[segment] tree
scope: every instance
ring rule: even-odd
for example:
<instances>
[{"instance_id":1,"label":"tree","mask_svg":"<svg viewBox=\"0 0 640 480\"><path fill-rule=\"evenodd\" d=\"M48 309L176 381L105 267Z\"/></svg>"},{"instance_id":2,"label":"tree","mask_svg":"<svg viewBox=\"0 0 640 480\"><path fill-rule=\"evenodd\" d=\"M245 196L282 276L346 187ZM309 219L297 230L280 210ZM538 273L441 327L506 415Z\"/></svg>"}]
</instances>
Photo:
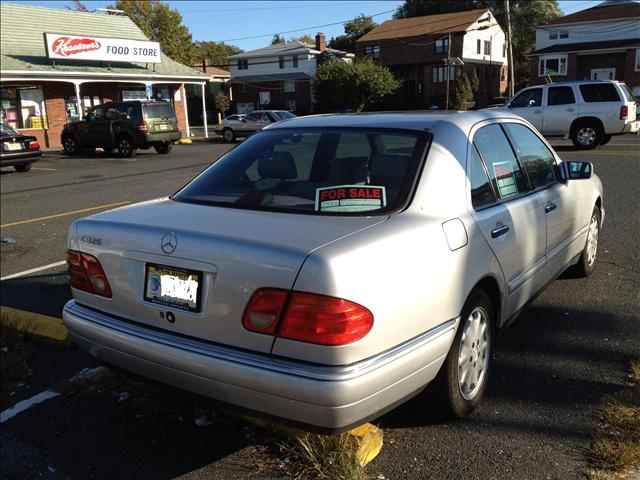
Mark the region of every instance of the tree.
<instances>
[{"instance_id":1,"label":"tree","mask_svg":"<svg viewBox=\"0 0 640 480\"><path fill-rule=\"evenodd\" d=\"M271 43L271 45L285 44L285 39L280 34L276 33L273 37Z\"/></svg>"},{"instance_id":2,"label":"tree","mask_svg":"<svg viewBox=\"0 0 640 480\"><path fill-rule=\"evenodd\" d=\"M210 65L227 70L229 70L229 67L227 58L228 56L243 52L243 50L233 45L230 45L223 42L205 41L197 41L195 44L195 54L198 60L206 59Z\"/></svg>"},{"instance_id":3,"label":"tree","mask_svg":"<svg viewBox=\"0 0 640 480\"><path fill-rule=\"evenodd\" d=\"M562 15L556 0L510 0L511 11L515 82L522 86L528 84L530 72L530 59L525 56L535 49L535 27L548 22ZM455 12L483 8L489 8L502 28L506 33L506 16L504 0L405 0L404 4L394 13L394 18L403 18Z\"/></svg>"},{"instance_id":4,"label":"tree","mask_svg":"<svg viewBox=\"0 0 640 480\"><path fill-rule=\"evenodd\" d=\"M123 10L150 40L159 42L163 52L172 59L187 65L193 64L197 59L195 47L188 29L182 22L182 17L178 10L171 9L168 5L158 0L117 0L115 5L108 8Z\"/></svg>"},{"instance_id":5,"label":"tree","mask_svg":"<svg viewBox=\"0 0 640 480\"><path fill-rule=\"evenodd\" d=\"M71 10L85 12L89 12L89 10L84 4L81 0L72 0L73 6L65 6L66 9Z\"/></svg>"},{"instance_id":6,"label":"tree","mask_svg":"<svg viewBox=\"0 0 640 480\"><path fill-rule=\"evenodd\" d=\"M332 39L331 39L330 44L331 48L351 52L355 52L355 45L357 40L377 26L372 17L361 14L344 24L344 28L345 34Z\"/></svg>"},{"instance_id":7,"label":"tree","mask_svg":"<svg viewBox=\"0 0 640 480\"><path fill-rule=\"evenodd\" d=\"M455 82L451 104L454 109L461 110L466 110L466 103L472 101L474 97L472 86L470 81L466 74L460 73Z\"/></svg>"},{"instance_id":8,"label":"tree","mask_svg":"<svg viewBox=\"0 0 640 480\"><path fill-rule=\"evenodd\" d=\"M215 105L222 113L222 117L226 117L225 113L229 110L231 106L231 102L228 96L224 92L220 91L216 94L214 99Z\"/></svg>"},{"instance_id":9,"label":"tree","mask_svg":"<svg viewBox=\"0 0 640 480\"><path fill-rule=\"evenodd\" d=\"M380 100L387 95L395 93L401 87L401 81L397 80L389 69L374 62L368 58L362 58L350 63L340 59L332 59L319 66L313 81L313 87L318 106L321 111L331 111L351 109L360 112L369 104Z\"/></svg>"},{"instance_id":10,"label":"tree","mask_svg":"<svg viewBox=\"0 0 640 480\"><path fill-rule=\"evenodd\" d=\"M474 70L470 76L468 77L474 100L477 98L477 94L479 90L480 82L479 76L478 76L476 71Z\"/></svg>"},{"instance_id":11,"label":"tree","mask_svg":"<svg viewBox=\"0 0 640 480\"><path fill-rule=\"evenodd\" d=\"M303 35L296 37L290 37L289 41L287 42L298 41L302 43L305 44L315 45L315 38L307 34L303 34Z\"/></svg>"}]
</instances>

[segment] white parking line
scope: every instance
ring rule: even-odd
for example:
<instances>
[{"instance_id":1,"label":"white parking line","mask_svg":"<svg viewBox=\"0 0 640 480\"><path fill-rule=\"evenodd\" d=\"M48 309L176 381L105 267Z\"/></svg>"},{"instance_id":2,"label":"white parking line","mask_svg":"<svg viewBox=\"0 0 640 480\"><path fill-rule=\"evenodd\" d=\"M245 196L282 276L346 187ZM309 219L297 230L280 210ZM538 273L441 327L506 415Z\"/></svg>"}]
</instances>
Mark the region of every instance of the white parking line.
<instances>
[{"instance_id":1,"label":"white parking line","mask_svg":"<svg viewBox=\"0 0 640 480\"><path fill-rule=\"evenodd\" d=\"M54 398L60 395L60 393L48 390L46 390L28 399L19 402L15 405L5 410L0 413L0 424L12 418L22 412L49 399Z\"/></svg>"},{"instance_id":2,"label":"white parking line","mask_svg":"<svg viewBox=\"0 0 640 480\"><path fill-rule=\"evenodd\" d=\"M20 277L46 270L56 267L61 266L66 264L66 260L34 268L13 274L0 278L0 281L2 281Z\"/></svg>"},{"instance_id":3,"label":"white parking line","mask_svg":"<svg viewBox=\"0 0 640 480\"><path fill-rule=\"evenodd\" d=\"M57 169L52 168L36 167L32 167L32 170L52 171L57 171Z\"/></svg>"}]
</instances>

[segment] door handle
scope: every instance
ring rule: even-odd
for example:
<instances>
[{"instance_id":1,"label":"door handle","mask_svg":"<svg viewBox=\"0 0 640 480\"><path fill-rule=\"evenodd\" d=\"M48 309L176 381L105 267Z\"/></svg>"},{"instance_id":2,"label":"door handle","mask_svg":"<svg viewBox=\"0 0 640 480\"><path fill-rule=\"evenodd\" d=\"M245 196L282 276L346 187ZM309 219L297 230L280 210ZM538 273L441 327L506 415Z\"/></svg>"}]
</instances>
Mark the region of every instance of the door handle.
<instances>
[{"instance_id":1,"label":"door handle","mask_svg":"<svg viewBox=\"0 0 640 480\"><path fill-rule=\"evenodd\" d=\"M569 108L568 107L567 112L571 113L575 112L575 108Z\"/></svg>"},{"instance_id":2,"label":"door handle","mask_svg":"<svg viewBox=\"0 0 640 480\"><path fill-rule=\"evenodd\" d=\"M496 238L501 236L505 234L509 231L509 226L505 225L502 225L492 230L491 233L492 238Z\"/></svg>"},{"instance_id":3,"label":"door handle","mask_svg":"<svg viewBox=\"0 0 640 480\"><path fill-rule=\"evenodd\" d=\"M532 113L536 114L540 114L541 112L541 110L534 110L534 112Z\"/></svg>"},{"instance_id":4,"label":"door handle","mask_svg":"<svg viewBox=\"0 0 640 480\"><path fill-rule=\"evenodd\" d=\"M546 213L549 213L556 209L558 207L552 202L550 202L545 205L544 209Z\"/></svg>"}]
</instances>

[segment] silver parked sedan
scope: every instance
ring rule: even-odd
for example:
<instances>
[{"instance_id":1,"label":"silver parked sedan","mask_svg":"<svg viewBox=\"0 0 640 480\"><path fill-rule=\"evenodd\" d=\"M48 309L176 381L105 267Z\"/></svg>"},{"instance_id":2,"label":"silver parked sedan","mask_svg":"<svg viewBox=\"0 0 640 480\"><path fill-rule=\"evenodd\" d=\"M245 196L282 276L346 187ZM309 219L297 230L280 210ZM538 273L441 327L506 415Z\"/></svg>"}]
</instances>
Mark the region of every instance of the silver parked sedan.
<instances>
[{"instance_id":1,"label":"silver parked sedan","mask_svg":"<svg viewBox=\"0 0 640 480\"><path fill-rule=\"evenodd\" d=\"M70 229L68 261L74 299L64 307L64 322L80 346L98 358L145 376L311 429L338 432L375 417L431 385L419 398L429 408L453 417L465 417L478 405L486 389L495 337L541 289L569 266L588 276L595 267L599 232L604 216L602 186L589 163L562 162L535 129L519 117L500 111L457 113L365 114L298 118L275 124L243 142L172 196L102 213L75 222Z\"/></svg>"}]
</instances>

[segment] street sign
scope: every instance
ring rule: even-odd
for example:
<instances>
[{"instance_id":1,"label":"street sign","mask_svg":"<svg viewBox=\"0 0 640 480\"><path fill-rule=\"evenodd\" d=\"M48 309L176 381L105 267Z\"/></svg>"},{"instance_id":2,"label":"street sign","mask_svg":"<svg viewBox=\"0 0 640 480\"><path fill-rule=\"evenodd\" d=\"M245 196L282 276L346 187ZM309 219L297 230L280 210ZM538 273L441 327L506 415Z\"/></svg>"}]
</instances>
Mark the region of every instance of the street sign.
<instances>
[{"instance_id":1,"label":"street sign","mask_svg":"<svg viewBox=\"0 0 640 480\"><path fill-rule=\"evenodd\" d=\"M148 99L152 98L153 93L153 89L152 85L146 85L146 95L147 99Z\"/></svg>"}]
</instances>

